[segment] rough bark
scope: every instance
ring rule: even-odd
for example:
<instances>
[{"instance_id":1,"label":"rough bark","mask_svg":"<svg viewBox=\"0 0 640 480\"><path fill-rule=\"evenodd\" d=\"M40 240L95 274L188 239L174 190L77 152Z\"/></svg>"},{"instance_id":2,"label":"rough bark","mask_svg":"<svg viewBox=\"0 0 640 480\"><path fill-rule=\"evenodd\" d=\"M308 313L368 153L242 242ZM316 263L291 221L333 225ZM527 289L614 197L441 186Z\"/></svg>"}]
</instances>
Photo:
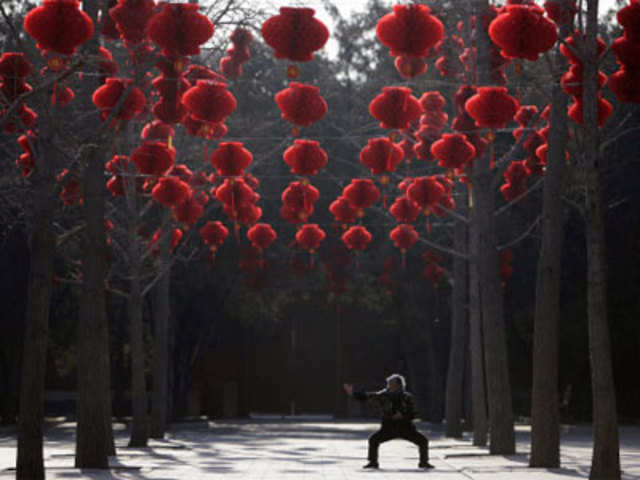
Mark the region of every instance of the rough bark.
<instances>
[{"instance_id":1,"label":"rough bark","mask_svg":"<svg viewBox=\"0 0 640 480\"><path fill-rule=\"evenodd\" d=\"M53 283L55 250L55 239L52 225L55 201L54 190L54 170L55 160L46 140L39 145L41 153L47 151L47 156L39 155L38 167L33 175L34 199L34 221L31 227L29 243L30 249L30 264L29 269L20 396L16 476L16 480L44 480L43 443L44 391L48 334L48 324ZM46 131L41 124L40 137L46 138Z\"/></svg>"},{"instance_id":2,"label":"rough bark","mask_svg":"<svg viewBox=\"0 0 640 480\"><path fill-rule=\"evenodd\" d=\"M477 228L475 224L475 208L470 208L470 217L469 248L470 255L469 264L469 306L470 342L471 384L473 431L473 446L486 446L487 442L488 426L486 403L485 364L484 359L484 345L482 329L482 316L479 286L478 257L478 243Z\"/></svg>"},{"instance_id":3,"label":"rough bark","mask_svg":"<svg viewBox=\"0 0 640 480\"><path fill-rule=\"evenodd\" d=\"M542 239L537 274L533 350L532 425L530 466L541 468L556 468L560 466L559 412L558 399L558 328L560 313L560 297L562 254L564 235L564 216L562 196L565 178L566 164L565 153L568 141L568 131L566 117L568 99L560 84L560 77L566 69L566 60L557 47L554 64L554 83L552 87L552 96L547 161L543 194L542 227ZM569 33L569 26L561 26L560 38L565 38Z\"/></svg>"},{"instance_id":4,"label":"rough bark","mask_svg":"<svg viewBox=\"0 0 640 480\"><path fill-rule=\"evenodd\" d=\"M162 273L155 289L154 330L153 335L153 381L151 423L151 438L163 439L167 428L168 388L168 367L169 327L170 305L169 301L170 289L170 279L169 250L171 239L171 228L165 228L165 232L162 236L160 248L160 269Z\"/></svg>"},{"instance_id":5,"label":"rough bark","mask_svg":"<svg viewBox=\"0 0 640 480\"><path fill-rule=\"evenodd\" d=\"M447 377L445 406L446 432L446 437L462 437L462 426L461 421L463 401L463 389L465 366L465 330L467 301L466 297L467 287L467 278L466 259L458 257L454 259L454 281L451 301L452 319L449 358ZM465 251L467 243L466 226L463 222L458 222L455 227L454 238L454 250L459 251Z\"/></svg>"},{"instance_id":6,"label":"rough bark","mask_svg":"<svg viewBox=\"0 0 640 480\"><path fill-rule=\"evenodd\" d=\"M487 389L489 409L490 433L490 454L511 454L515 452L515 441L514 422L506 345L506 337L503 314L503 297L498 265L498 252L496 246L496 231L494 214L496 193L493 189L493 174L490 164L492 148L490 147L485 155L474 160L473 189L475 201L475 225L478 243L478 275L481 303ZM476 30L477 66L478 85L490 85L489 36L482 28ZM488 2L484 0L477 2L477 18L481 17L488 7Z\"/></svg>"},{"instance_id":7,"label":"rough bark","mask_svg":"<svg viewBox=\"0 0 640 480\"><path fill-rule=\"evenodd\" d=\"M594 442L590 475L591 480L620 479L620 467L618 425L607 310L607 295L605 231L599 152L598 107L597 103L598 91L597 75L598 71L597 41L598 29L598 0L587 0L586 38L583 53L584 76L583 80L584 96L584 154L586 189L586 203L585 208L586 222L587 262L587 307L593 405L593 422Z\"/></svg>"},{"instance_id":8,"label":"rough bark","mask_svg":"<svg viewBox=\"0 0 640 480\"><path fill-rule=\"evenodd\" d=\"M77 468L108 468L108 455L112 452L113 443L110 434L110 402L107 404L107 391L110 396L109 371L108 334L104 288L106 236L104 226L104 174L103 157L97 148L88 146L83 156L87 163L84 175L83 203L85 226L83 249L83 286L78 327L78 348L77 425L75 464Z\"/></svg>"},{"instance_id":9,"label":"rough bark","mask_svg":"<svg viewBox=\"0 0 640 480\"><path fill-rule=\"evenodd\" d=\"M130 289L128 303L128 313L130 332L131 356L131 371L132 413L131 433L129 447L146 447L149 433L148 429L149 425L147 409L147 394L145 370L145 353L143 333L143 301L140 281L141 269L141 255L137 227L138 209L134 181L129 181L128 186L127 198L129 210L129 224L128 228L129 250L129 265Z\"/></svg>"}]
</instances>

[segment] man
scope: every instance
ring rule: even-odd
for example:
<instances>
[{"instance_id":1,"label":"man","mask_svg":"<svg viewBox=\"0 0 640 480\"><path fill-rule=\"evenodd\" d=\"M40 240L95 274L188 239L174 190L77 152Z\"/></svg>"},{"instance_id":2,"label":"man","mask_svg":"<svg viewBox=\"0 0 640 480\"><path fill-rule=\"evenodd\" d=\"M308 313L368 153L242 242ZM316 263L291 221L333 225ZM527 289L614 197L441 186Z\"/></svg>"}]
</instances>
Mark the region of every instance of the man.
<instances>
[{"instance_id":1,"label":"man","mask_svg":"<svg viewBox=\"0 0 640 480\"><path fill-rule=\"evenodd\" d=\"M382 419L381 428L369 437L368 462L363 468L372 469L379 469L378 458L378 448L381 443L398 438L408 440L419 447L419 468L429 469L434 467L428 462L428 439L416 429L412 422L415 415L413 396L405 390L406 383L404 377L398 374L393 374L386 379L387 387L377 392L354 392L353 384L344 384L343 387L346 393L359 401L374 400L382 409Z\"/></svg>"}]
</instances>

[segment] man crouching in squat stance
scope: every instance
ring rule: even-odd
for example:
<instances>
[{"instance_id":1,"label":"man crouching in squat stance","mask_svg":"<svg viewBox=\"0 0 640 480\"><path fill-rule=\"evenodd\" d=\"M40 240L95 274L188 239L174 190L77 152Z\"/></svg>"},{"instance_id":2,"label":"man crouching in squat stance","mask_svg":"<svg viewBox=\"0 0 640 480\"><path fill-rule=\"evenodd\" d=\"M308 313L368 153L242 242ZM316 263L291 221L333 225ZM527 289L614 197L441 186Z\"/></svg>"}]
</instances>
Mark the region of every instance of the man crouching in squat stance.
<instances>
[{"instance_id":1,"label":"man crouching in squat stance","mask_svg":"<svg viewBox=\"0 0 640 480\"><path fill-rule=\"evenodd\" d=\"M393 374L386 379L387 387L377 392L354 392L353 384L344 384L343 387L346 393L359 401L375 401L382 409L382 419L381 428L369 437L368 464L362 468L379 469L378 458L378 448L381 443L398 438L408 440L419 447L419 468L429 469L434 467L428 462L428 439L416 429L412 422L415 414L413 395L405 390L405 380L403 376L398 374Z\"/></svg>"}]
</instances>

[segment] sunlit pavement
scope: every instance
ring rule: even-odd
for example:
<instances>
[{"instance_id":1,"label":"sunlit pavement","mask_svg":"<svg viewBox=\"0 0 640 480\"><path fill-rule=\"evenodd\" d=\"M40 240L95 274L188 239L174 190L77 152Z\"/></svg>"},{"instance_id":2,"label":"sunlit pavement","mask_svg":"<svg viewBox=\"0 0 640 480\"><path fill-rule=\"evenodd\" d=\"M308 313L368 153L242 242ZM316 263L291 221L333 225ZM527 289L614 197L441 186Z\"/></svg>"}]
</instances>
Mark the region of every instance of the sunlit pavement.
<instances>
[{"instance_id":1,"label":"sunlit pavement","mask_svg":"<svg viewBox=\"0 0 640 480\"><path fill-rule=\"evenodd\" d=\"M437 468L427 471L417 469L417 448L405 441L398 440L383 444L380 450L380 471L361 470L366 457L367 436L378 427L375 423L341 422L301 423L285 421L255 422L202 422L173 425L165 441L150 441L148 449L126 449L127 436L123 426L117 430L118 457L111 460L112 469L108 471L77 470L73 468L74 424L64 423L48 429L45 447L47 479L176 479L185 480L208 479L319 480L373 478L397 480L427 475L432 478L445 480L474 479L482 480L587 478L591 452L591 436L588 427L563 427L562 456L563 468L555 470L527 469L529 434L527 426L517 428L518 454L511 456L489 456L487 450L471 446L468 436L459 441L443 438L441 426L420 425L420 429L429 436L431 463ZM622 427L621 432L621 455L624 479L640 479L640 427ZM16 443L14 432L0 429L0 479L14 478Z\"/></svg>"}]
</instances>

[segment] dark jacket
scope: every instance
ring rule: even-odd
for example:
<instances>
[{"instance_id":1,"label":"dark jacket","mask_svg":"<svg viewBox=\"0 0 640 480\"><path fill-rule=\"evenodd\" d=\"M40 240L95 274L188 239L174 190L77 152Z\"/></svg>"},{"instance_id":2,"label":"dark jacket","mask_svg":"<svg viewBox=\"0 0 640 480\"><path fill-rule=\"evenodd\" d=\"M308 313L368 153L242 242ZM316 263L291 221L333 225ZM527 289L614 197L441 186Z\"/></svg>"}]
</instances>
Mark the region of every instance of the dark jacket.
<instances>
[{"instance_id":1,"label":"dark jacket","mask_svg":"<svg viewBox=\"0 0 640 480\"><path fill-rule=\"evenodd\" d=\"M375 392L354 392L353 396L356 400L364 402L371 402L382 411L382 426L385 427L399 428L411 426L416 413L414 398L412 394L404 390L394 393L386 389ZM392 419L393 415L397 413L403 414L401 419Z\"/></svg>"}]
</instances>

